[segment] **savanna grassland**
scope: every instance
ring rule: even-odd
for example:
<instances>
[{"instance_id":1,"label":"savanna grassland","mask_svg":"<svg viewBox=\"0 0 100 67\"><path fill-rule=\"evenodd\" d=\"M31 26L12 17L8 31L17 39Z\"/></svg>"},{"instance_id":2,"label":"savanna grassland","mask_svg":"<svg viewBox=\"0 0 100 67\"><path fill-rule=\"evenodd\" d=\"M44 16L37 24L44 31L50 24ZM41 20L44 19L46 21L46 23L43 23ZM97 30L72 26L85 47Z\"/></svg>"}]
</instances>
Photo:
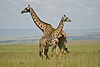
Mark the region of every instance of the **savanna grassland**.
<instances>
[{"instance_id":1,"label":"savanna grassland","mask_svg":"<svg viewBox=\"0 0 100 67\"><path fill-rule=\"evenodd\" d=\"M39 50L38 45L34 44L35 43L19 44L13 44L5 45L7 44L0 45L0 67L100 67L100 40L89 40L85 41L87 40L81 41L82 40L78 41L80 40L76 41L69 41L68 43L68 47L71 52L70 53L66 55L66 59L64 56L60 57L61 56L57 57L56 56L54 53L54 57L50 57L50 60L47 60L45 58L43 63L40 57L39 58L38 52Z\"/></svg>"}]
</instances>

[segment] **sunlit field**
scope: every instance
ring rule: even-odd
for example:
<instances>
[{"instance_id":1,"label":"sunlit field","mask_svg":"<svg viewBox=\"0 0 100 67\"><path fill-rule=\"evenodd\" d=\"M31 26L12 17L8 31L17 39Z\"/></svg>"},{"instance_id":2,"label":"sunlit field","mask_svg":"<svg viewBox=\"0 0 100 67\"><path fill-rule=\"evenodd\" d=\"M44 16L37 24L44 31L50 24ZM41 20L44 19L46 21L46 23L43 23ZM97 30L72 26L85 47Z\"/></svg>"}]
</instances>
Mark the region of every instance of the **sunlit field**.
<instances>
[{"instance_id":1,"label":"sunlit field","mask_svg":"<svg viewBox=\"0 0 100 67\"><path fill-rule=\"evenodd\" d=\"M100 40L93 40L89 41L91 40L85 41L87 40L81 41L77 40L79 41L68 41L68 47L71 52L70 53L66 55L66 59L64 56L60 57L61 56L56 57L55 52L53 57L51 57L49 53L50 60L47 60L45 58L43 63L42 60L39 56L38 53L39 49L37 44L32 43L22 44L10 44L8 45L4 44L2 45L1 43L0 48L0 67L100 67Z\"/></svg>"}]
</instances>

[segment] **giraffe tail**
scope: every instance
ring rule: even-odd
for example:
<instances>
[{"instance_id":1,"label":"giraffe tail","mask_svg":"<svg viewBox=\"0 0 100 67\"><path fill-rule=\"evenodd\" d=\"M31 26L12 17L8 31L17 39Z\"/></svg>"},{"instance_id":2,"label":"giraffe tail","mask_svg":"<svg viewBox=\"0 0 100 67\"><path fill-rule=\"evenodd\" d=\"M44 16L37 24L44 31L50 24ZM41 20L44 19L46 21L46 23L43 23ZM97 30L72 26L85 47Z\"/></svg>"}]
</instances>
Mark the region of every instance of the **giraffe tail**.
<instances>
[{"instance_id":1,"label":"giraffe tail","mask_svg":"<svg viewBox=\"0 0 100 67\"><path fill-rule=\"evenodd\" d=\"M68 53L72 52L68 50L68 48L65 48L66 52Z\"/></svg>"}]
</instances>

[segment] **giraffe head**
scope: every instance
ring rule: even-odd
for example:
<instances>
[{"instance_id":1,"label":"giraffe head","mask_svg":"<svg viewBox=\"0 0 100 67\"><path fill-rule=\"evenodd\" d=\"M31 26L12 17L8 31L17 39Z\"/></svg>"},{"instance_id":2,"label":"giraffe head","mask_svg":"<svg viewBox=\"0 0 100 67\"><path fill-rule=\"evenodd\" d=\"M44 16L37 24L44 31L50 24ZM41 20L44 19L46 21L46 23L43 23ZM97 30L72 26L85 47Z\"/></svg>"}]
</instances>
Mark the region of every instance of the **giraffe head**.
<instances>
[{"instance_id":1,"label":"giraffe head","mask_svg":"<svg viewBox=\"0 0 100 67\"><path fill-rule=\"evenodd\" d=\"M30 8L31 8L29 4L28 7L25 8L21 13L21 14L25 13L30 12Z\"/></svg>"},{"instance_id":2,"label":"giraffe head","mask_svg":"<svg viewBox=\"0 0 100 67\"><path fill-rule=\"evenodd\" d=\"M71 21L65 14L62 18L62 21L65 22L71 22Z\"/></svg>"}]
</instances>

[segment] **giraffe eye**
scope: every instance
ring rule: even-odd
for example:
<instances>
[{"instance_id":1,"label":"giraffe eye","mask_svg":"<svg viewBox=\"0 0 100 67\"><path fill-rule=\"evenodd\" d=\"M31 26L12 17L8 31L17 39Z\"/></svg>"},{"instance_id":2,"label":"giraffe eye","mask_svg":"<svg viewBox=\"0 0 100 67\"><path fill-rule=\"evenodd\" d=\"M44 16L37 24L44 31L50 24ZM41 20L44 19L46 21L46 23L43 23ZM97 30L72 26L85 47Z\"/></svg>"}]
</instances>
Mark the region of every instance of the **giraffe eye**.
<instances>
[{"instance_id":1,"label":"giraffe eye","mask_svg":"<svg viewBox=\"0 0 100 67\"><path fill-rule=\"evenodd\" d=\"M24 9L27 10L27 8Z\"/></svg>"}]
</instances>

